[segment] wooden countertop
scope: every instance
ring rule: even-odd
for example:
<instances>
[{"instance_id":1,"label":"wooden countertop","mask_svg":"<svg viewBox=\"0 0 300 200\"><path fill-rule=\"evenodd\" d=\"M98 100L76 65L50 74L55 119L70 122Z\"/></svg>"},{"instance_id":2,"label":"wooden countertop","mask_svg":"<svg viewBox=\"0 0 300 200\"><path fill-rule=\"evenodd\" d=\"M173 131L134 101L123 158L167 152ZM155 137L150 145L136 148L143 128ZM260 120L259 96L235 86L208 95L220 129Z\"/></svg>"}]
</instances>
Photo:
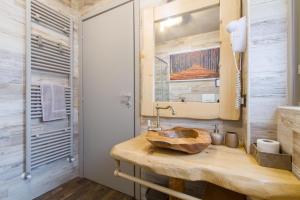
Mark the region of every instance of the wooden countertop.
<instances>
[{"instance_id":1,"label":"wooden countertop","mask_svg":"<svg viewBox=\"0 0 300 200\"><path fill-rule=\"evenodd\" d=\"M258 165L254 158L246 153L242 148L235 149L224 146L210 146L201 153L193 155L189 155L174 151L154 148L145 138L144 134L137 137L114 146L111 152L111 156L115 159L132 163L142 167L158 174L181 179L195 181L200 180L209 182L220 186L255 198L277 200L300 200L300 181L291 172L283 170L262 167Z\"/></svg>"}]
</instances>

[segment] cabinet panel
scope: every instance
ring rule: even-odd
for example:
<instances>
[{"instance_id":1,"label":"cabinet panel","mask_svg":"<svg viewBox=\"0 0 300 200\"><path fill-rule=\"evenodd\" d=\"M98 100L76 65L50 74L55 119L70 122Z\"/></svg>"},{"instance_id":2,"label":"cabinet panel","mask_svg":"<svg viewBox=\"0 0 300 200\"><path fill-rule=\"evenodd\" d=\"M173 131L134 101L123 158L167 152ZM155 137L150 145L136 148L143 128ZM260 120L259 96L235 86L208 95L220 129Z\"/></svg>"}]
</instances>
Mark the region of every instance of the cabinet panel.
<instances>
[{"instance_id":1,"label":"cabinet panel","mask_svg":"<svg viewBox=\"0 0 300 200\"><path fill-rule=\"evenodd\" d=\"M238 120L240 117L240 109L235 108L236 96L236 71L234 63L234 59L231 46L230 35L226 30L226 26L233 20L239 19L241 14L241 0L220 0L220 39L221 43L220 68L220 118L230 120ZM237 63L240 57L236 56Z\"/></svg>"}]
</instances>

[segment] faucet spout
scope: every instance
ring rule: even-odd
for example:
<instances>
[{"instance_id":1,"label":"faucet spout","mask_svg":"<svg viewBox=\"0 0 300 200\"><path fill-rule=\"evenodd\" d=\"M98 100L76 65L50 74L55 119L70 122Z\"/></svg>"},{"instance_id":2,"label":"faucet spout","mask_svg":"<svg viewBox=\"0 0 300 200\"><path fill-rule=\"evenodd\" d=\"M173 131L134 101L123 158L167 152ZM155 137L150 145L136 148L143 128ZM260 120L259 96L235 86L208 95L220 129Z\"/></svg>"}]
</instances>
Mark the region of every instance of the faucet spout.
<instances>
[{"instance_id":1,"label":"faucet spout","mask_svg":"<svg viewBox=\"0 0 300 200\"><path fill-rule=\"evenodd\" d=\"M171 110L173 117L176 113L175 110L171 105L169 109Z\"/></svg>"},{"instance_id":2,"label":"faucet spout","mask_svg":"<svg viewBox=\"0 0 300 200\"><path fill-rule=\"evenodd\" d=\"M162 107L158 105L157 104L156 109L157 118L156 127L157 129L161 129L160 124L160 112L158 112L162 109L166 110L167 109L171 110L172 115L175 115L176 113L174 108L170 105L163 107Z\"/></svg>"}]
</instances>

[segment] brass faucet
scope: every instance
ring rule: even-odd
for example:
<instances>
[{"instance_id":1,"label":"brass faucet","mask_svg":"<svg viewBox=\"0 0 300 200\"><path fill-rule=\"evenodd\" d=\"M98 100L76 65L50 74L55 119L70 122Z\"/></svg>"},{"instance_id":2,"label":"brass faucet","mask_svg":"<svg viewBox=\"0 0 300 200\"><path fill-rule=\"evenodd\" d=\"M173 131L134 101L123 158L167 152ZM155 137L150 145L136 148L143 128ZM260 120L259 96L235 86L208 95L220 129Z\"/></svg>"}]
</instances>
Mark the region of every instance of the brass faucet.
<instances>
[{"instance_id":1,"label":"brass faucet","mask_svg":"<svg viewBox=\"0 0 300 200\"><path fill-rule=\"evenodd\" d=\"M162 107L158 105L156 105L156 115L157 113L156 120L157 120L156 123L156 128L157 130L161 130L160 123L160 112L158 112L162 109L167 109L171 110L172 114L173 115L177 114L175 113L175 109L171 106L170 105L165 107Z\"/></svg>"}]
</instances>

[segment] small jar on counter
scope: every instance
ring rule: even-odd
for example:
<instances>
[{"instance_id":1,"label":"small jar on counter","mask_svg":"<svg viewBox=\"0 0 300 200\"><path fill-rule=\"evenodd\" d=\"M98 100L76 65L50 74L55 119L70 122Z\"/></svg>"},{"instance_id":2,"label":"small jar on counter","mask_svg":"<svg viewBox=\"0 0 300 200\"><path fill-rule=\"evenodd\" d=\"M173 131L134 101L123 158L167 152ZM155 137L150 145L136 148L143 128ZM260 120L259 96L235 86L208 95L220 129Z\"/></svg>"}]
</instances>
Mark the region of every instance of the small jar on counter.
<instances>
[{"instance_id":1,"label":"small jar on counter","mask_svg":"<svg viewBox=\"0 0 300 200\"><path fill-rule=\"evenodd\" d=\"M239 143L238 134L235 132L226 132L225 137L225 145L232 148L236 148L239 147Z\"/></svg>"}]
</instances>

